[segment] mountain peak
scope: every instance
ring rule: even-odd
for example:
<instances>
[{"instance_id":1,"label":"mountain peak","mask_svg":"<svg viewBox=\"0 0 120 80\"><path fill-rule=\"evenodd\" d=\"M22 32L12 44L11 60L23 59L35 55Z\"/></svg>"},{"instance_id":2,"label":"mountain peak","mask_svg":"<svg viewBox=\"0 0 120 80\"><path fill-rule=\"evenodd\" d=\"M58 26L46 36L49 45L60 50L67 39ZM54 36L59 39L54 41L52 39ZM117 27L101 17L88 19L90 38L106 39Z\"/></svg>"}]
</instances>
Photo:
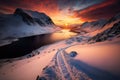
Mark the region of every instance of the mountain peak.
<instances>
[{"instance_id":1,"label":"mountain peak","mask_svg":"<svg viewBox=\"0 0 120 80\"><path fill-rule=\"evenodd\" d=\"M30 25L31 24L37 23L42 26L54 24L51 18L44 13L36 11L28 10L23 9L21 8L17 8L14 13L15 16L18 15L22 17L23 21Z\"/></svg>"},{"instance_id":2,"label":"mountain peak","mask_svg":"<svg viewBox=\"0 0 120 80\"><path fill-rule=\"evenodd\" d=\"M15 12L13 13L15 14L19 14L24 12L23 9L19 8L16 8Z\"/></svg>"},{"instance_id":3,"label":"mountain peak","mask_svg":"<svg viewBox=\"0 0 120 80\"><path fill-rule=\"evenodd\" d=\"M22 9L21 8L17 8L14 13L15 16L18 15L22 17L23 21L30 25L31 24L35 23L34 22L34 19Z\"/></svg>"}]
</instances>

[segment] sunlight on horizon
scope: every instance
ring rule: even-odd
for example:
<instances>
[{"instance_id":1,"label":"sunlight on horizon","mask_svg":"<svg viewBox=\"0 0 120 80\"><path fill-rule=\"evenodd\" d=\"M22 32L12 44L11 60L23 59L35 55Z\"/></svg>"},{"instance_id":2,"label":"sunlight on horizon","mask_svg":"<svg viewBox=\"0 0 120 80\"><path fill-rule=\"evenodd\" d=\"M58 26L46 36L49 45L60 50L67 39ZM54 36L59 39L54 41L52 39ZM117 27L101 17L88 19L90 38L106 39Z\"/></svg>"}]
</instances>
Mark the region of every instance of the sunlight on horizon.
<instances>
[{"instance_id":1,"label":"sunlight on horizon","mask_svg":"<svg viewBox=\"0 0 120 80\"><path fill-rule=\"evenodd\" d=\"M58 33L58 32L51 35L51 39L55 40L58 39L67 39L72 37L70 36L74 36L78 34L76 33L70 32L70 29L62 29L64 30L60 30L62 31Z\"/></svg>"},{"instance_id":2,"label":"sunlight on horizon","mask_svg":"<svg viewBox=\"0 0 120 80\"><path fill-rule=\"evenodd\" d=\"M51 17L54 23L57 25L65 27L70 26L76 24L81 24L85 21L82 21L82 18L80 21L80 18L76 18L72 15L65 14L63 15L64 14L61 14L57 15L53 16L55 17Z\"/></svg>"}]
</instances>

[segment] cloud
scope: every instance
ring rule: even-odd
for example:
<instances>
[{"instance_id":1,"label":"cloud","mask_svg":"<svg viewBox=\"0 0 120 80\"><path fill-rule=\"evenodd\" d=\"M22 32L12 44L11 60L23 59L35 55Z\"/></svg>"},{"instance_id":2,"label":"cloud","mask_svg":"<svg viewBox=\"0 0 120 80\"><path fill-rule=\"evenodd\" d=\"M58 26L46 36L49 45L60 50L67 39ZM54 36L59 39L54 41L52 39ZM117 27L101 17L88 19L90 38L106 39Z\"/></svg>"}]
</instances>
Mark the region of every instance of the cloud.
<instances>
[{"instance_id":1,"label":"cloud","mask_svg":"<svg viewBox=\"0 0 120 80\"><path fill-rule=\"evenodd\" d=\"M107 0L102 3L93 5L89 7L82 10L75 10L74 13L74 17L78 17L83 20L85 21L86 20L96 20L102 18L110 18L110 17L115 15L116 14L120 12L120 7L119 9L120 5L119 7L120 1L118 0Z\"/></svg>"},{"instance_id":2,"label":"cloud","mask_svg":"<svg viewBox=\"0 0 120 80\"><path fill-rule=\"evenodd\" d=\"M120 5L119 7L120 1L118 0L0 0L0 13L13 13L16 8L30 9L31 10L42 12L46 13L46 14L52 18L55 23L56 23L56 22L60 24L60 23L62 24L64 22L74 23L74 19L76 24L77 21L78 23L82 21L85 22L83 21L87 21L96 20L102 18L108 18L114 15L119 12L120 12Z\"/></svg>"}]
</instances>

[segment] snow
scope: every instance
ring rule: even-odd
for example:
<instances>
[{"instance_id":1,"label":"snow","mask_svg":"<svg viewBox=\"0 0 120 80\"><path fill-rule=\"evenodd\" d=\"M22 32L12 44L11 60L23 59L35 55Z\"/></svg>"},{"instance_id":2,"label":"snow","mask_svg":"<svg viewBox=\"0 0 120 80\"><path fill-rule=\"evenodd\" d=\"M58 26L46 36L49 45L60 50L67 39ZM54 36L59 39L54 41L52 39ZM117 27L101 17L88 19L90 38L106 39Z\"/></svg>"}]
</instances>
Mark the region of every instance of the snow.
<instances>
[{"instance_id":1,"label":"snow","mask_svg":"<svg viewBox=\"0 0 120 80\"><path fill-rule=\"evenodd\" d=\"M107 20L101 19L97 21L87 22L86 22L81 25L81 29L88 32L92 32L96 30L98 30L102 28L105 23L106 25Z\"/></svg>"},{"instance_id":2,"label":"snow","mask_svg":"<svg viewBox=\"0 0 120 80\"><path fill-rule=\"evenodd\" d=\"M58 28L45 27L33 26L23 26L25 25L22 26L17 28L13 28L15 27L9 29L9 28L6 30L4 30L0 31L2 34L0 37L0 44L1 42L0 46L3 46L4 44L8 44L12 42L13 41L14 41L19 38L31 36L36 35L45 34L55 32L60 29ZM2 31L6 31L7 32L2 32Z\"/></svg>"},{"instance_id":3,"label":"snow","mask_svg":"<svg viewBox=\"0 0 120 80\"><path fill-rule=\"evenodd\" d=\"M117 20L111 23L107 24L101 29L91 32L87 34L84 35L89 36L95 36L95 35L104 31L108 29L109 28L113 27L114 24L119 22L120 20L120 19Z\"/></svg>"},{"instance_id":4,"label":"snow","mask_svg":"<svg viewBox=\"0 0 120 80\"><path fill-rule=\"evenodd\" d=\"M56 44L46 46L42 48L42 47L36 50L35 52L31 53L32 54L36 54L35 56L28 58L27 57L28 55L21 57L13 59L7 62L2 63L2 61L6 61L4 60L1 61L0 74L0 80L2 79L7 80L22 80L20 79L25 80L35 80L38 75L41 74L42 71L44 67L46 67L50 62L56 53L56 51L57 51L59 47L65 47L66 45L65 46L64 41L58 43L54 43ZM39 55L38 53L39 51L40 53ZM62 44L64 45L61 45ZM37 54L36 52L37 51Z\"/></svg>"},{"instance_id":5,"label":"snow","mask_svg":"<svg viewBox=\"0 0 120 80\"><path fill-rule=\"evenodd\" d=\"M7 80L22 80L20 79L25 80L35 80L36 77L42 70L50 61L54 55L54 50L52 54L50 53L46 54L45 51L47 51L47 48L44 52L44 50L39 53L41 54L30 58L26 58L21 60L14 61L11 63L9 63L6 65L1 69L0 68L0 73L3 74L3 73L6 75L0 75L0 78ZM51 50L49 49L48 49L49 51Z\"/></svg>"},{"instance_id":6,"label":"snow","mask_svg":"<svg viewBox=\"0 0 120 80\"><path fill-rule=\"evenodd\" d=\"M108 29L109 28L113 27L114 24L119 22L120 20L120 14L117 14L117 15L113 17L108 20L101 19L96 21L88 22L86 22L82 24L77 26L73 26L73 29L70 31L76 32L82 35L87 36L91 36L91 37L96 35L97 34L102 32ZM75 27L75 28L74 29L74 27Z\"/></svg>"},{"instance_id":7,"label":"snow","mask_svg":"<svg viewBox=\"0 0 120 80\"><path fill-rule=\"evenodd\" d=\"M55 43L54 44L42 47L32 52L31 55L34 54L34 56L28 57L28 55L10 60L7 62L3 62L3 64L1 60L0 75L0 80L36 80L37 76L40 78L43 77L47 78L51 80L55 80L54 79L53 77L49 78L48 77L47 75L52 75L52 74L48 72L50 71L55 74L57 78L64 80L66 78L70 78L67 74L70 74L72 79L70 80L78 78L81 79L85 80L97 79L94 77L98 77L103 80L113 80L114 77L110 76L109 74L119 75L120 73L120 68L119 70L120 64L119 62L120 60L119 56L120 58L119 51L120 45L119 38L116 39L112 41L107 41L99 43L91 44L82 44L79 42L74 42L71 44L66 44L66 40ZM68 55L71 51L76 51L77 53L78 54L74 57L73 58ZM59 69L63 71L65 71L60 73ZM104 76L104 77L101 76L105 75ZM5 61L4 59L3 61ZM67 72L66 70L67 68ZM90 66L87 66L88 65ZM65 70L64 69L65 67ZM66 77L65 76L66 74Z\"/></svg>"},{"instance_id":8,"label":"snow","mask_svg":"<svg viewBox=\"0 0 120 80\"><path fill-rule=\"evenodd\" d=\"M44 78L48 80L54 80L58 79L63 80L77 80L79 79L82 80L80 79L85 80L91 80L85 73L77 70L74 66L70 65L68 61L69 61L70 58L69 57L64 50L66 48L62 49L59 49L51 62L50 61L51 65L50 63L45 69L44 67L43 73L44 74L40 75L39 79Z\"/></svg>"},{"instance_id":9,"label":"snow","mask_svg":"<svg viewBox=\"0 0 120 80\"><path fill-rule=\"evenodd\" d=\"M71 31L76 32L82 34L90 33L95 31L98 30L102 29L107 22L107 20L101 19L100 20L88 22L84 22L84 23L80 25L76 25L72 26L73 28L72 27Z\"/></svg>"},{"instance_id":10,"label":"snow","mask_svg":"<svg viewBox=\"0 0 120 80\"><path fill-rule=\"evenodd\" d=\"M74 58L77 60L79 60L92 66L98 68L109 72L116 75L120 75L120 67L119 69L120 65L120 57L119 59L120 55L119 53L120 49L119 51L120 45L119 45L120 43L118 39L117 41L113 42L105 42L92 44L80 45L76 45L71 47L66 50L69 54L72 50L73 50L77 52L79 54Z\"/></svg>"},{"instance_id":11,"label":"snow","mask_svg":"<svg viewBox=\"0 0 120 80\"><path fill-rule=\"evenodd\" d=\"M24 12L25 12L31 16L35 18L37 18L41 20L45 25L47 20L48 20L49 16L48 16L44 13L39 12L35 11L28 10L24 10ZM53 26L54 26L54 25L53 24Z\"/></svg>"}]
</instances>

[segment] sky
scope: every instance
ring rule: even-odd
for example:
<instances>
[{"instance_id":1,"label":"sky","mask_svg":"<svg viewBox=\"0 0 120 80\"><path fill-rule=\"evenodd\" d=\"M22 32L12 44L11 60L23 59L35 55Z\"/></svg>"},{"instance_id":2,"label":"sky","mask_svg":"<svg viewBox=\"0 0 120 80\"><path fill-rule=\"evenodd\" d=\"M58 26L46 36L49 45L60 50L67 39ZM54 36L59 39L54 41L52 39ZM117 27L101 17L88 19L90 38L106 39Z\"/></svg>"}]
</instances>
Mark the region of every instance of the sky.
<instances>
[{"instance_id":1,"label":"sky","mask_svg":"<svg viewBox=\"0 0 120 80\"><path fill-rule=\"evenodd\" d=\"M80 24L87 21L92 21L102 19L108 19L113 16L117 14L118 13L120 13L120 0L0 0L0 14L10 14L14 12L16 8L20 8L32 10L40 12L43 12L52 18L52 19L56 25L65 25Z\"/></svg>"}]
</instances>

